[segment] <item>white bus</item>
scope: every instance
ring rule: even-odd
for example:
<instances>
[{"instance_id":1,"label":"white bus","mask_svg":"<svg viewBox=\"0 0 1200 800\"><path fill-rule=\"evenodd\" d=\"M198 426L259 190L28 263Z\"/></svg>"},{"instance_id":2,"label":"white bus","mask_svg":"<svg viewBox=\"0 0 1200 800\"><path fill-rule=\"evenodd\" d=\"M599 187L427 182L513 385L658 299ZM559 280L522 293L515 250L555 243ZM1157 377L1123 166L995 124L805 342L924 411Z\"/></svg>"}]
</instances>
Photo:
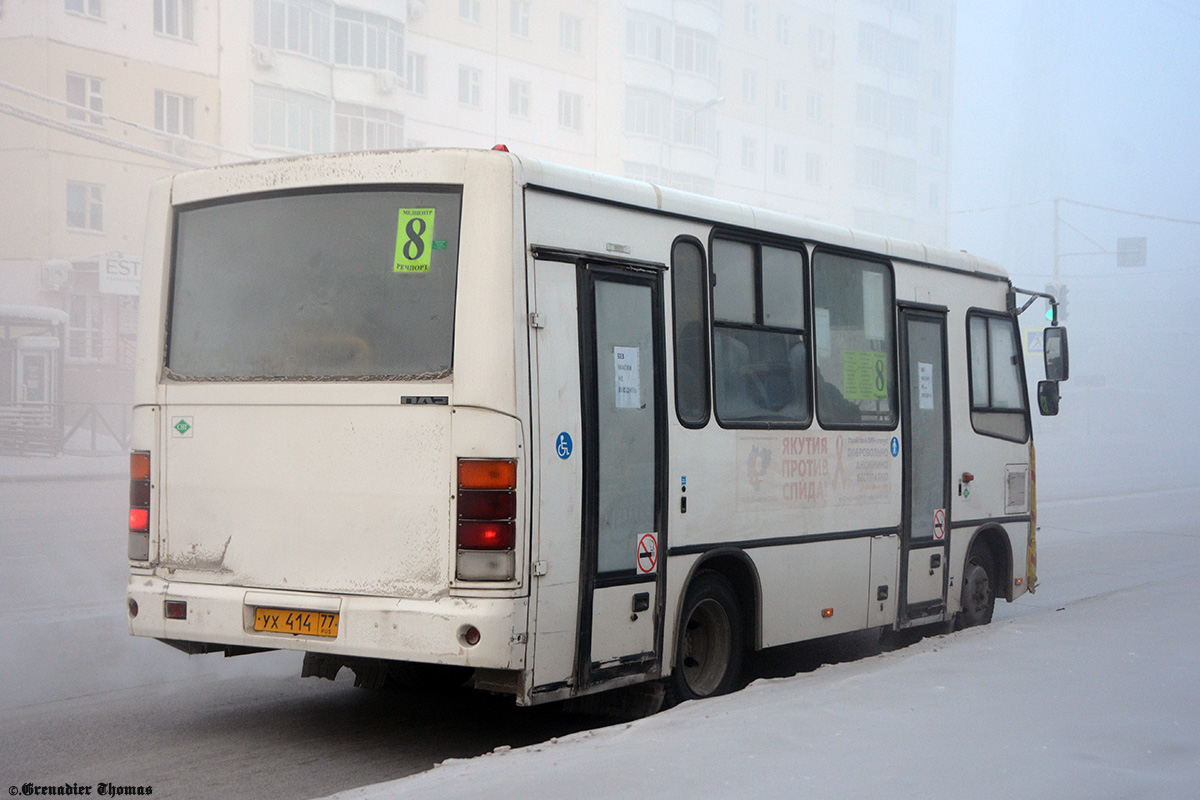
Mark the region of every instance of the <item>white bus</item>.
<instances>
[{"instance_id":1,"label":"white bus","mask_svg":"<svg viewBox=\"0 0 1200 800\"><path fill-rule=\"evenodd\" d=\"M999 267L981 259L494 151L439 150L317 156L226 166L177 175L153 190L143 277L131 476L128 607L131 634L158 638L189 653L304 650L304 674L332 677L346 665L368 686L399 675L461 678L529 705L655 680L678 700L732 689L745 651L863 629L988 623L996 597L1010 601L1035 587L1035 487L1031 423L1013 285ZM1053 327L1051 378L1039 388L1044 412L1057 411L1057 379L1065 377L1065 335Z\"/></svg>"}]
</instances>

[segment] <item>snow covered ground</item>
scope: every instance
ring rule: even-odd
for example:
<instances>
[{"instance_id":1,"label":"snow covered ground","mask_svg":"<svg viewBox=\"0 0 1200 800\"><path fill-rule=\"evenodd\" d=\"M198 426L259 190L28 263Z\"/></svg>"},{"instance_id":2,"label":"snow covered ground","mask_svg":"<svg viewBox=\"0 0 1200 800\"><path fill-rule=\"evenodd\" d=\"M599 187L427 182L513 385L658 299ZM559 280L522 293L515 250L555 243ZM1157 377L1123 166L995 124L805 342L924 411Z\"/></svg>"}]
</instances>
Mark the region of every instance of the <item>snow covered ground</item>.
<instances>
[{"instance_id":1,"label":"snow covered ground","mask_svg":"<svg viewBox=\"0 0 1200 800\"><path fill-rule=\"evenodd\" d=\"M1176 798L1200 796L1200 498L1200 490L1190 489L1044 504L1041 509L1040 592L998 608L993 625L926 640L905 649L788 678L758 681L734 695L688 704L633 723L589 731L521 749L497 751L473 760L449 760L427 773L337 794L336 798L605 798L800 798L910 797L923 799L1008 796L1025 798Z\"/></svg>"}]
</instances>

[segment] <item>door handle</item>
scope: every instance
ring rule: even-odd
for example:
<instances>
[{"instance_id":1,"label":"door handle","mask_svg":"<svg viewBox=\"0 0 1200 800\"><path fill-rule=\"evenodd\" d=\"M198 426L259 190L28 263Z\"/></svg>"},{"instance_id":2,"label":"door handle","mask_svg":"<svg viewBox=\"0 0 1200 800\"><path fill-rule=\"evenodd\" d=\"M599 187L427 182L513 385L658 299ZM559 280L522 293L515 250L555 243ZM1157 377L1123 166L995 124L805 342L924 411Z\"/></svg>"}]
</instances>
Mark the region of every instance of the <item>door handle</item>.
<instances>
[{"instance_id":1,"label":"door handle","mask_svg":"<svg viewBox=\"0 0 1200 800\"><path fill-rule=\"evenodd\" d=\"M635 613L645 611L649 609L649 592L641 592L633 595L632 610Z\"/></svg>"},{"instance_id":2,"label":"door handle","mask_svg":"<svg viewBox=\"0 0 1200 800\"><path fill-rule=\"evenodd\" d=\"M942 553L931 554L930 563L930 575L934 575L937 568L941 567L942 559Z\"/></svg>"}]
</instances>

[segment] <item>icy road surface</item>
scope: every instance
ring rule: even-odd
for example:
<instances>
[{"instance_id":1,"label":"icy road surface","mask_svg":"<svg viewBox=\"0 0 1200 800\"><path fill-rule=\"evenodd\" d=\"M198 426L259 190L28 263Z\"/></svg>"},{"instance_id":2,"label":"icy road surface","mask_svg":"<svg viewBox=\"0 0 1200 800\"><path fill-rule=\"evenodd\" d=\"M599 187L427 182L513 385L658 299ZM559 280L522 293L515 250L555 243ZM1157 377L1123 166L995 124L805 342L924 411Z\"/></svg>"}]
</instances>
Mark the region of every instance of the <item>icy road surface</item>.
<instances>
[{"instance_id":1,"label":"icy road surface","mask_svg":"<svg viewBox=\"0 0 1200 800\"><path fill-rule=\"evenodd\" d=\"M9 786L101 782L154 786L155 796L309 798L404 776L415 777L343 796L550 798L562 796L849 797L887 789L891 796L954 797L982 785L1035 798L1200 796L1196 623L1200 562L1200 490L1185 490L1042 505L1041 586L1037 596L998 606L995 625L779 680L761 681L730 697L684 706L639 723L574 734L598 722L548 709L519 710L503 699L469 693L428 696L358 691L347 683L300 679L297 654L188 657L154 641L128 638L124 617L126 482L120 479L0 483L0 789ZM860 636L772 651L749 662L758 675L788 675L828 659L843 661L876 651ZM528 744L534 747L447 765L417 776L440 762Z\"/></svg>"},{"instance_id":2,"label":"icy road surface","mask_svg":"<svg viewBox=\"0 0 1200 800\"><path fill-rule=\"evenodd\" d=\"M1200 797L1200 494L1196 489L1044 505L1041 511L1041 591L1012 605L999 605L992 626L924 640L913 647L788 678L759 681L733 695L683 706L633 724L575 734L552 742L445 764L418 776L338 794L337 798L574 798L822 798L887 797L959 800L964 797L1077 798L1177 798Z\"/></svg>"}]
</instances>

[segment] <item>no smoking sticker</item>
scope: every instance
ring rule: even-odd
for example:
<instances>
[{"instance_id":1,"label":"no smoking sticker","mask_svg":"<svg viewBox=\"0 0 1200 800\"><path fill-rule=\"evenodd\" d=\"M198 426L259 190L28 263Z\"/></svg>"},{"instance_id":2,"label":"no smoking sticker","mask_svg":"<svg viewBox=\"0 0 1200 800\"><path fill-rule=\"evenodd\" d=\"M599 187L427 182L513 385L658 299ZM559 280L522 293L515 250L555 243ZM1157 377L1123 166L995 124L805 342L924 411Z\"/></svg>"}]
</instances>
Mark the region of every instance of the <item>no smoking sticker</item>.
<instances>
[{"instance_id":1,"label":"no smoking sticker","mask_svg":"<svg viewBox=\"0 0 1200 800\"><path fill-rule=\"evenodd\" d=\"M646 533L639 537L637 548L637 574L651 574L655 572L657 563L657 542L655 533Z\"/></svg>"},{"instance_id":2,"label":"no smoking sticker","mask_svg":"<svg viewBox=\"0 0 1200 800\"><path fill-rule=\"evenodd\" d=\"M937 540L944 540L945 536L945 509L936 509L934 512L934 538Z\"/></svg>"}]
</instances>

